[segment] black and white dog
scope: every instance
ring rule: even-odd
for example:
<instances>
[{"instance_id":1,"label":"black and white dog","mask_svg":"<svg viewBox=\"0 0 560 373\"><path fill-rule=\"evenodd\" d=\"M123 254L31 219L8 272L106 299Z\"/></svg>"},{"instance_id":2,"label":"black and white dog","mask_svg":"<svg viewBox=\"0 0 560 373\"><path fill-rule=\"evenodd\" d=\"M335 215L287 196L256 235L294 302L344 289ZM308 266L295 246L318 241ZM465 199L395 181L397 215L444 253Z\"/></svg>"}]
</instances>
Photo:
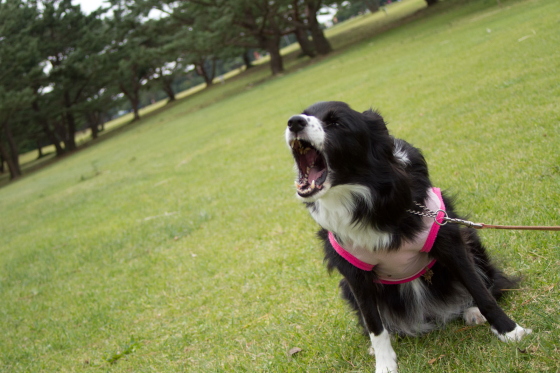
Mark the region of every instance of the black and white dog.
<instances>
[{"instance_id":1,"label":"black and white dog","mask_svg":"<svg viewBox=\"0 0 560 373\"><path fill-rule=\"evenodd\" d=\"M396 356L390 341L390 333L412 335L427 332L461 315L469 325L488 321L493 332L503 341L518 341L532 330L516 325L496 303L505 289L515 286L516 280L508 278L492 264L475 230L454 224L443 224L443 217L458 218L450 199L431 185L426 162L419 149L390 135L382 117L375 111L356 112L343 102L319 102L289 119L285 135L287 144L291 148L298 173L296 181L297 195L320 226L319 236L324 242L325 259L329 270L337 269L344 277L340 283L343 296L356 311L365 330L371 340L371 352L376 358L376 372L397 372ZM411 211L424 212L424 207L434 212L434 217L415 215Z\"/></svg>"}]
</instances>

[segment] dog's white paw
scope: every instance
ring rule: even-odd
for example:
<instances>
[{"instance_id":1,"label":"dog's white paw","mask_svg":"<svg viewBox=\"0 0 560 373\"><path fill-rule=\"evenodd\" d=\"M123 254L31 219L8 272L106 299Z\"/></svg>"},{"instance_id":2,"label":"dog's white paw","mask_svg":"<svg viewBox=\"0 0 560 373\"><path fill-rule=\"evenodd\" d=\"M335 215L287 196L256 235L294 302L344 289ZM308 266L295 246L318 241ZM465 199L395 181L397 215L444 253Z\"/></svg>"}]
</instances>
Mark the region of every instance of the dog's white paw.
<instances>
[{"instance_id":1,"label":"dog's white paw","mask_svg":"<svg viewBox=\"0 0 560 373\"><path fill-rule=\"evenodd\" d=\"M507 333L501 334L500 334L492 327L491 329L494 334L496 334L499 339L503 342L517 342L521 340L524 336L532 333L532 329L526 329L516 324L516 327L511 331Z\"/></svg>"},{"instance_id":2,"label":"dog's white paw","mask_svg":"<svg viewBox=\"0 0 560 373\"><path fill-rule=\"evenodd\" d=\"M375 373L398 373L396 360L384 362L378 362L376 359L376 368Z\"/></svg>"},{"instance_id":3,"label":"dog's white paw","mask_svg":"<svg viewBox=\"0 0 560 373\"><path fill-rule=\"evenodd\" d=\"M375 356L376 364L376 373L398 373L397 366L397 359L396 354L392 347L389 333L385 330L378 336L376 336L372 333L370 336L372 342L372 346L369 350L370 354Z\"/></svg>"},{"instance_id":4,"label":"dog's white paw","mask_svg":"<svg viewBox=\"0 0 560 373\"><path fill-rule=\"evenodd\" d=\"M374 349L370 347L369 349L369 353L376 358L376 368L375 373L398 373L398 367L396 359L396 355L393 350L392 356L388 355L380 356L380 354L375 355Z\"/></svg>"},{"instance_id":5,"label":"dog's white paw","mask_svg":"<svg viewBox=\"0 0 560 373\"><path fill-rule=\"evenodd\" d=\"M467 325L476 325L484 323L487 321L486 319L481 313L478 307L472 307L468 308L464 311L463 316L464 320Z\"/></svg>"}]
</instances>

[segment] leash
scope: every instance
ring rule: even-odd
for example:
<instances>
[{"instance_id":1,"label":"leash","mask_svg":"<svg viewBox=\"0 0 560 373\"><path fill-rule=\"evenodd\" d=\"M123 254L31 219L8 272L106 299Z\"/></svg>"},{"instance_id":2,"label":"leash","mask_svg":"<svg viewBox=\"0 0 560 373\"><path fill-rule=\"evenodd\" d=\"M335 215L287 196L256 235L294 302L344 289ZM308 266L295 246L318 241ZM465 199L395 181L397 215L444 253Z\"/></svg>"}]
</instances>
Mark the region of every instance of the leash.
<instances>
[{"instance_id":1,"label":"leash","mask_svg":"<svg viewBox=\"0 0 560 373\"><path fill-rule=\"evenodd\" d=\"M432 211L420 203L414 202L416 206L422 209L422 211L418 211L410 209L405 211L415 215L432 218L440 226L446 225L447 223L458 224L471 228L478 229L494 229L517 230L529 230L552 231L560 231L560 226L523 226L501 225L493 225L481 223L477 223L466 220L454 218L449 218L447 212L444 210L439 209L436 211ZM440 213L444 213L440 223L437 218Z\"/></svg>"}]
</instances>

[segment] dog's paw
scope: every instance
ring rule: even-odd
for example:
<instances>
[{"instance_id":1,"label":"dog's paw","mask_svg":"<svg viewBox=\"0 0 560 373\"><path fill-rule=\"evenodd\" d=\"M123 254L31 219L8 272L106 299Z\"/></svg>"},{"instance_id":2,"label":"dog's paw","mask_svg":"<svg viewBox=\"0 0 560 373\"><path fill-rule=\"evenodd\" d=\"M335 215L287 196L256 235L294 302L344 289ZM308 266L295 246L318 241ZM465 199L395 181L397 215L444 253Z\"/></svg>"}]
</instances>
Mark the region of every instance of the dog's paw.
<instances>
[{"instance_id":1,"label":"dog's paw","mask_svg":"<svg viewBox=\"0 0 560 373\"><path fill-rule=\"evenodd\" d=\"M378 356L376 356L376 368L375 373L398 373L398 367L396 359L396 354L394 358L392 358L388 356L382 358Z\"/></svg>"},{"instance_id":2,"label":"dog's paw","mask_svg":"<svg viewBox=\"0 0 560 373\"><path fill-rule=\"evenodd\" d=\"M376 355L374 350L371 346L368 351L370 355L375 356L376 358L376 368L375 373L398 373L398 367L396 359L396 354L394 353L391 355L382 356Z\"/></svg>"},{"instance_id":3,"label":"dog's paw","mask_svg":"<svg viewBox=\"0 0 560 373\"><path fill-rule=\"evenodd\" d=\"M477 325L487 322L486 318L482 315L478 307L471 307L469 308L468 308L464 311L463 316L464 320L467 325Z\"/></svg>"},{"instance_id":4,"label":"dog's paw","mask_svg":"<svg viewBox=\"0 0 560 373\"><path fill-rule=\"evenodd\" d=\"M521 340L524 336L532 333L532 329L526 329L516 324L516 327L511 331L503 334L499 334L493 327L491 329L494 334L496 334L499 339L503 342L516 342L521 341Z\"/></svg>"},{"instance_id":5,"label":"dog's paw","mask_svg":"<svg viewBox=\"0 0 560 373\"><path fill-rule=\"evenodd\" d=\"M376 336L370 334L372 345L369 350L369 353L375 357L376 368L375 373L398 373L397 368L397 358L396 354L391 345L390 336L385 329L380 335Z\"/></svg>"}]
</instances>

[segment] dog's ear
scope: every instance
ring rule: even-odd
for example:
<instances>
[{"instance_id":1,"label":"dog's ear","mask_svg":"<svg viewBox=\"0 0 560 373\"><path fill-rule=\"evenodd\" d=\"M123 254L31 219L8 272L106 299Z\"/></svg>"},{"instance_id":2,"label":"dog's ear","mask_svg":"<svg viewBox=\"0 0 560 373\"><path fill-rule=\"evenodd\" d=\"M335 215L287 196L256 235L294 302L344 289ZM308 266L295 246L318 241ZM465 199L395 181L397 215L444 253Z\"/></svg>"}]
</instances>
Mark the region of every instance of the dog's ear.
<instances>
[{"instance_id":1,"label":"dog's ear","mask_svg":"<svg viewBox=\"0 0 560 373\"><path fill-rule=\"evenodd\" d=\"M385 121L379 112L370 108L370 109L363 112L362 111L362 115L369 125L373 126L378 130L383 130L388 133L388 132Z\"/></svg>"},{"instance_id":2,"label":"dog's ear","mask_svg":"<svg viewBox=\"0 0 560 373\"><path fill-rule=\"evenodd\" d=\"M371 108L361 113L365 116L371 119L375 119L373 120L379 119L383 119L381 115L378 111Z\"/></svg>"}]
</instances>

